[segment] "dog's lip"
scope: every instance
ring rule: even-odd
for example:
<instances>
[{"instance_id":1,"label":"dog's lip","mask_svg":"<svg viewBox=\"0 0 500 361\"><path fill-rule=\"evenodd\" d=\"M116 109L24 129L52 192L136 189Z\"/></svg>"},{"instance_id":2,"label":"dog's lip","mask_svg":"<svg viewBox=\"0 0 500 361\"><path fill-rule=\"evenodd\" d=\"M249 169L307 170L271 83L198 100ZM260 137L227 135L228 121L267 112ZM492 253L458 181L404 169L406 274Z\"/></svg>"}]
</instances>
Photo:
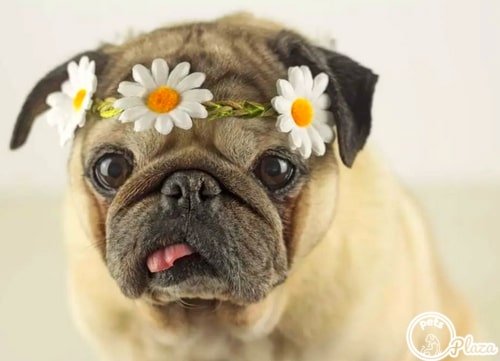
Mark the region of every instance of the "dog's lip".
<instances>
[{"instance_id":1,"label":"dog's lip","mask_svg":"<svg viewBox=\"0 0 500 361\"><path fill-rule=\"evenodd\" d=\"M173 286L192 278L207 277L218 277L217 273L212 265L207 262L205 258L200 255L200 253L196 252L191 255L178 259L173 267L163 271L154 273L150 273L150 286L153 288L157 288L163 290L171 286Z\"/></svg>"},{"instance_id":2,"label":"dog's lip","mask_svg":"<svg viewBox=\"0 0 500 361\"><path fill-rule=\"evenodd\" d=\"M157 250L149 255L146 262L148 268L151 273L158 273L169 269L173 267L175 262L180 259L194 254L196 252L191 246L186 243L178 243L166 246Z\"/></svg>"}]
</instances>

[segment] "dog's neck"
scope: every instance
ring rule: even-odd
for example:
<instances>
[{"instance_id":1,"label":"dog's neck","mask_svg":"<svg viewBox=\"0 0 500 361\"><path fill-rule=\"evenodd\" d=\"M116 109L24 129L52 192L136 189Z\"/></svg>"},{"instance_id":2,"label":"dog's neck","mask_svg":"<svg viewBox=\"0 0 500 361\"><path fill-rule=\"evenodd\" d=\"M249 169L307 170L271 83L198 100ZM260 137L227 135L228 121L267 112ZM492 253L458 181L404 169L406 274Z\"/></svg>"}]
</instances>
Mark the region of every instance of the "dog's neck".
<instances>
[{"instance_id":1,"label":"dog's neck","mask_svg":"<svg viewBox=\"0 0 500 361\"><path fill-rule=\"evenodd\" d=\"M182 299L162 305L156 305L144 301L140 302L139 310L150 325L158 330L174 332L180 336L186 334L194 329L201 330L208 324L210 329L219 328L236 339L247 340L264 337L272 333L279 321L286 305L286 301L282 287L280 286L261 302L247 305L238 305L227 301L196 299Z\"/></svg>"}]
</instances>

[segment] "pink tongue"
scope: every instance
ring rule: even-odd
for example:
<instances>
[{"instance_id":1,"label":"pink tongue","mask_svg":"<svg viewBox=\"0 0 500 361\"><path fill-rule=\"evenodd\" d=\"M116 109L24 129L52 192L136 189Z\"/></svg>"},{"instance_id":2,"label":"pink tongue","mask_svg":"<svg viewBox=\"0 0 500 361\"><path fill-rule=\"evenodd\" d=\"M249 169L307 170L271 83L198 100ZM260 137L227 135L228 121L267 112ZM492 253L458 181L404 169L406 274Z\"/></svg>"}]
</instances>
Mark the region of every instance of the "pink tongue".
<instances>
[{"instance_id":1,"label":"pink tongue","mask_svg":"<svg viewBox=\"0 0 500 361\"><path fill-rule=\"evenodd\" d=\"M163 271L173 267L175 261L183 257L193 254L192 248L188 245L184 243L168 246L155 252L148 257L147 261L147 265L150 272L155 273Z\"/></svg>"}]
</instances>

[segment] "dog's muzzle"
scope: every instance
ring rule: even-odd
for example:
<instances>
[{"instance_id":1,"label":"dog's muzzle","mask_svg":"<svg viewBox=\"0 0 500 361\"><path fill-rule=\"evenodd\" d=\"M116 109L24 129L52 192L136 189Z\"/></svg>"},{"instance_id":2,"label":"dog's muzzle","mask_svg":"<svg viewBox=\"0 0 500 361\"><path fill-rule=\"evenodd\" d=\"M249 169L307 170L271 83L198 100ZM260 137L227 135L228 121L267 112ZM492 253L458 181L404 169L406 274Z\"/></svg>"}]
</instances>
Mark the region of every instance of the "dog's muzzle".
<instances>
[{"instance_id":1,"label":"dog's muzzle","mask_svg":"<svg viewBox=\"0 0 500 361\"><path fill-rule=\"evenodd\" d=\"M169 176L164 182L161 188L162 201L166 203L173 214L179 217L187 217L189 212L193 211L196 212L199 207L207 207L221 192L221 188L219 182L213 177L207 173L200 171L188 170L186 171L178 171ZM147 260L147 265L150 272L156 273L171 269L176 261L182 258L195 255L196 251L191 246L186 243L177 243L158 250L149 256Z\"/></svg>"}]
</instances>

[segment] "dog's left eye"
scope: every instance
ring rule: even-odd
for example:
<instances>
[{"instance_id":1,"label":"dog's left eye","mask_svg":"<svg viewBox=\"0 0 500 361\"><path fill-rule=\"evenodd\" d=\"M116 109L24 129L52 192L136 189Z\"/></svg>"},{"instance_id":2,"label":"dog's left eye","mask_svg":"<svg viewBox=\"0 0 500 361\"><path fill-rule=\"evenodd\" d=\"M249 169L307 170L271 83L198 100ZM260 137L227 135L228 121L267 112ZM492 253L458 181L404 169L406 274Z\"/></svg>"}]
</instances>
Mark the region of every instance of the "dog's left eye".
<instances>
[{"instance_id":1,"label":"dog's left eye","mask_svg":"<svg viewBox=\"0 0 500 361\"><path fill-rule=\"evenodd\" d=\"M261 159L255 170L256 175L266 187L272 190L277 190L285 187L291 181L294 171L294 165L289 161L280 157L272 155L267 155Z\"/></svg>"},{"instance_id":2,"label":"dog's left eye","mask_svg":"<svg viewBox=\"0 0 500 361\"><path fill-rule=\"evenodd\" d=\"M131 172L132 166L129 161L124 155L118 154L106 154L97 160L94 166L95 181L98 187L107 192L115 192L119 187L125 183Z\"/></svg>"}]
</instances>

